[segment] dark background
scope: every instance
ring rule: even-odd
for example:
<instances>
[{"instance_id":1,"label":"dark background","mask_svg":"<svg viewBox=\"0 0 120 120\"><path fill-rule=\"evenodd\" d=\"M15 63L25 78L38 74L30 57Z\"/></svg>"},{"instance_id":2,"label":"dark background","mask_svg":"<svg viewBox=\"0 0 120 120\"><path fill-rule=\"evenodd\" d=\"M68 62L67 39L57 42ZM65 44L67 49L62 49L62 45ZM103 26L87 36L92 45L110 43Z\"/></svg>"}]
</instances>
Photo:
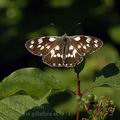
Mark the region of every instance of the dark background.
<instances>
[{"instance_id":1,"label":"dark background","mask_svg":"<svg viewBox=\"0 0 120 120\"><path fill-rule=\"evenodd\" d=\"M40 57L34 56L26 50L24 45L26 41L32 38L40 36L49 35L63 35L65 32L69 35L81 34L90 35L100 38L104 42L104 46L106 45L110 45L109 49L105 48L107 51L106 55L111 61L115 61L119 60L119 55L120 33L120 1L114 0L0 0L0 80L1 80L12 72L18 69L26 67L38 67L42 69L47 67L42 61Z\"/></svg>"}]
</instances>

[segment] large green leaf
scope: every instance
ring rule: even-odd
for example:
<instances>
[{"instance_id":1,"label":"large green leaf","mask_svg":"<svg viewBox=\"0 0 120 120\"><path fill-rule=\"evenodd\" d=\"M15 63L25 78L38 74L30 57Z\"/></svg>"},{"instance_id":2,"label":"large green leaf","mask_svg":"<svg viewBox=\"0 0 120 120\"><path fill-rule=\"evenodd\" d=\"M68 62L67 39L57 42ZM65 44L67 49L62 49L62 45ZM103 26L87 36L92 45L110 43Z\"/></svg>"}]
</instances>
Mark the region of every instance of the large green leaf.
<instances>
[{"instance_id":1,"label":"large green leaf","mask_svg":"<svg viewBox=\"0 0 120 120\"><path fill-rule=\"evenodd\" d=\"M38 100L34 99L31 97L27 95L15 95L13 96L7 97L1 100L0 101L0 120L52 120L54 119L59 120L63 120L63 117L59 114L55 112L49 104L45 103L43 99L42 100L40 99Z\"/></svg>"},{"instance_id":2,"label":"large green leaf","mask_svg":"<svg viewBox=\"0 0 120 120\"><path fill-rule=\"evenodd\" d=\"M4 79L0 84L0 98L1 98L12 95L20 91L21 91L32 96L33 97L37 97L35 98L42 97L47 97L50 93L52 89L59 89L60 87L58 83L54 78L54 77L48 75L44 72L39 69L35 68L23 68L25 69L21 69L14 72Z\"/></svg>"},{"instance_id":3,"label":"large green leaf","mask_svg":"<svg viewBox=\"0 0 120 120\"><path fill-rule=\"evenodd\" d=\"M47 120L54 120L52 119L61 120L66 119L65 115L64 117L54 111L50 106L46 105L41 107L40 105L47 102L47 99L48 97L51 93L52 89L58 90L59 91L63 90L68 86L63 86L63 81L61 84L62 78L59 81L59 75L61 76L63 77L63 74L61 75L62 71L56 70L52 72L51 70L46 72L41 71L40 69L34 68L23 68L25 69L21 69L14 72L4 79L0 84L0 99L1 97L0 104L0 120L18 120L16 119L23 120L32 120L36 119ZM55 75L56 79L52 76ZM66 72L67 75L70 72ZM51 74L48 75L49 71ZM38 99L34 99L34 97L36 98ZM50 113L47 112L49 112L50 109ZM57 73L59 73L60 71L60 74ZM45 107L45 111L44 109ZM40 112L40 116L39 114Z\"/></svg>"}]
</instances>

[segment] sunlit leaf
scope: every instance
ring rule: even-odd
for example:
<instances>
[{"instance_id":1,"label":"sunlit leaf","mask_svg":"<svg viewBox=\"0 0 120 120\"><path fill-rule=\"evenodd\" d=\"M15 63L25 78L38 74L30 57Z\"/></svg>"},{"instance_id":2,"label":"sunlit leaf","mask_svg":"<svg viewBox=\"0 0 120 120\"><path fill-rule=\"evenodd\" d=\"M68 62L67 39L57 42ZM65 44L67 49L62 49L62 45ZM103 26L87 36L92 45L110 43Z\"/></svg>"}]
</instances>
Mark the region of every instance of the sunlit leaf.
<instances>
[{"instance_id":1,"label":"sunlit leaf","mask_svg":"<svg viewBox=\"0 0 120 120\"><path fill-rule=\"evenodd\" d=\"M53 118L57 118L57 120L63 120L62 116L54 111L50 105L46 102L42 100L36 100L30 97L31 96L23 95L14 95L14 96L3 98L5 99L0 100L0 120L29 120L27 119L32 120L53 120Z\"/></svg>"},{"instance_id":2,"label":"sunlit leaf","mask_svg":"<svg viewBox=\"0 0 120 120\"><path fill-rule=\"evenodd\" d=\"M35 68L23 68L25 69L21 69L14 72L4 79L0 84L0 98L6 97L14 94L20 91L24 91L23 92L30 95L34 97L46 97L50 94L52 89L56 89L60 88L59 84L58 83L54 78L54 77L48 75L44 72L39 69Z\"/></svg>"}]
</instances>

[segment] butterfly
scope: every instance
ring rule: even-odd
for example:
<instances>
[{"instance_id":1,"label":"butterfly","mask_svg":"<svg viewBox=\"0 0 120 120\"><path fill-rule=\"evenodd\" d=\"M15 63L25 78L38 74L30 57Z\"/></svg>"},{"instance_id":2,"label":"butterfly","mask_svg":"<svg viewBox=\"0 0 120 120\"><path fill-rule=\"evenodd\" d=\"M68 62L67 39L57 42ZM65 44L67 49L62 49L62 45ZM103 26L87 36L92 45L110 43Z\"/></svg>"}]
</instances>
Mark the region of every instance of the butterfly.
<instances>
[{"instance_id":1,"label":"butterfly","mask_svg":"<svg viewBox=\"0 0 120 120\"><path fill-rule=\"evenodd\" d=\"M37 38L30 40L29 40L25 43L25 47L26 47L28 51L35 55L40 56L42 56L42 61L46 64L51 67L74 67L83 61L83 60L85 56L94 52L100 48L102 47L103 43L101 40L95 37L83 35L67 36L67 34L62 35L64 36L45 36Z\"/></svg>"}]
</instances>

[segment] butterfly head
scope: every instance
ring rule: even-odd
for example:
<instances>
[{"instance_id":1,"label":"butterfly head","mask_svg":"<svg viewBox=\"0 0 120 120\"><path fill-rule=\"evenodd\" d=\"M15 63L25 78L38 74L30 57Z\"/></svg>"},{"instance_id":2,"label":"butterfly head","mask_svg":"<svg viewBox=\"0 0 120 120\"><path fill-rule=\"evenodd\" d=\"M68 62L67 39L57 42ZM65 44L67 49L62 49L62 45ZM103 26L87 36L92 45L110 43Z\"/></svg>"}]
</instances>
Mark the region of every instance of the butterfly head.
<instances>
[{"instance_id":1,"label":"butterfly head","mask_svg":"<svg viewBox=\"0 0 120 120\"><path fill-rule=\"evenodd\" d=\"M68 37L66 33L62 36L62 39L66 42L68 39Z\"/></svg>"},{"instance_id":2,"label":"butterfly head","mask_svg":"<svg viewBox=\"0 0 120 120\"><path fill-rule=\"evenodd\" d=\"M68 37L66 33L61 37L66 38Z\"/></svg>"}]
</instances>

